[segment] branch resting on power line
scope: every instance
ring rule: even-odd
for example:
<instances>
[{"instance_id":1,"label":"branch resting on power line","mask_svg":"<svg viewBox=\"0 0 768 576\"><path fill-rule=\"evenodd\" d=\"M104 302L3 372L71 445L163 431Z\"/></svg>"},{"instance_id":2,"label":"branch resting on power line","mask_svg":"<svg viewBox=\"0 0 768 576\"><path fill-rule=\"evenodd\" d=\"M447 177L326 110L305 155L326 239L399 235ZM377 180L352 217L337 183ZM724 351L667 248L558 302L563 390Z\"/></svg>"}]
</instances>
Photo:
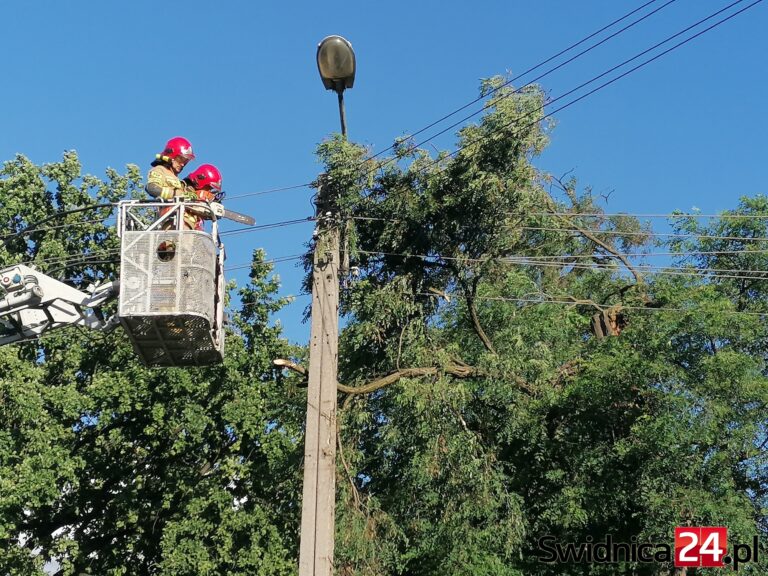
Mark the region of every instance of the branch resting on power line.
<instances>
[{"instance_id":1,"label":"branch resting on power line","mask_svg":"<svg viewBox=\"0 0 768 576\"><path fill-rule=\"evenodd\" d=\"M348 394L366 394L395 383L402 378L410 378L434 375L441 373L449 374L458 378L466 378L479 375L477 368L461 363L455 363L440 367L420 367L401 369L382 377L361 386L350 386L337 382L338 391ZM303 376L307 376L307 370L301 365L286 359L274 359L273 365L289 369Z\"/></svg>"}]
</instances>

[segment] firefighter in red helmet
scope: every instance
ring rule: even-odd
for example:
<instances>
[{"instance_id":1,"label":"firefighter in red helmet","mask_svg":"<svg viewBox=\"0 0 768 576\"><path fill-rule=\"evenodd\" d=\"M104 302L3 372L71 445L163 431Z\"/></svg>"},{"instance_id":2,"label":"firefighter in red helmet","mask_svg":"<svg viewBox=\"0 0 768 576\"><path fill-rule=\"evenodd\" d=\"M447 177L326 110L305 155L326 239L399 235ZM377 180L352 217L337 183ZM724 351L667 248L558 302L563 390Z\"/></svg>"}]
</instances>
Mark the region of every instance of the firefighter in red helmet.
<instances>
[{"instance_id":1,"label":"firefighter in red helmet","mask_svg":"<svg viewBox=\"0 0 768 576\"><path fill-rule=\"evenodd\" d=\"M222 189L222 177L220 172L216 166L209 164L203 164L191 173L183 180L183 184L194 190L196 196L196 200L208 203L210 207L211 211L199 211L195 210L194 215L197 219L192 229L203 230L203 219L211 219L211 212L217 216L221 216L224 211L223 207L220 203L224 196Z\"/></svg>"},{"instance_id":2,"label":"firefighter in red helmet","mask_svg":"<svg viewBox=\"0 0 768 576\"><path fill-rule=\"evenodd\" d=\"M184 137L174 137L167 142L162 153L157 154L148 175L145 190L152 196L161 200L168 201L178 198L192 200L197 199L194 193L180 180L179 175L190 161L195 158L191 143ZM184 214L185 226L193 230L198 218L191 214ZM163 209L158 212L160 216L167 213L167 209Z\"/></svg>"},{"instance_id":3,"label":"firefighter in red helmet","mask_svg":"<svg viewBox=\"0 0 768 576\"><path fill-rule=\"evenodd\" d=\"M193 152L191 143L184 137L174 137L168 141L163 151L156 155L156 159L152 162L147 181L146 190L150 195L163 200L170 200L176 197L184 197L184 188L178 176L184 168L195 156Z\"/></svg>"}]
</instances>

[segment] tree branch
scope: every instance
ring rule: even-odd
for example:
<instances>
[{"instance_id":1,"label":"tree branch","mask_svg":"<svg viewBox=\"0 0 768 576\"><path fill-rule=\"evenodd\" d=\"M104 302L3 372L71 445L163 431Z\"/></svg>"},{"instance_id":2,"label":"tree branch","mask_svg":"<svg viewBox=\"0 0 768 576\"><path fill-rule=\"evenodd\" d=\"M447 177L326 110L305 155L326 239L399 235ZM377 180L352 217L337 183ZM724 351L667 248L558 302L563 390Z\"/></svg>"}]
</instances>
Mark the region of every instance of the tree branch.
<instances>
[{"instance_id":1,"label":"tree branch","mask_svg":"<svg viewBox=\"0 0 768 576\"><path fill-rule=\"evenodd\" d=\"M374 380L361 386L350 386L337 382L337 387L338 391L348 394L364 394L372 392L397 382L402 378L418 377L437 374L441 372L460 378L466 378L479 375L478 371L473 367L465 365L455 364L442 367L422 367L410 368L398 370L383 377ZM307 372L304 367L286 359L276 359L272 362L277 366L284 367L306 376Z\"/></svg>"},{"instance_id":2,"label":"tree branch","mask_svg":"<svg viewBox=\"0 0 768 576\"><path fill-rule=\"evenodd\" d=\"M272 363L276 366L287 368L304 376L307 376L307 372L304 367L289 360L285 359L275 359Z\"/></svg>"},{"instance_id":3,"label":"tree branch","mask_svg":"<svg viewBox=\"0 0 768 576\"><path fill-rule=\"evenodd\" d=\"M474 296L465 291L465 296L469 314L472 322L473 328L487 350L491 353L495 355L497 354L493 345L483 328L480 322L474 303Z\"/></svg>"},{"instance_id":4,"label":"tree branch","mask_svg":"<svg viewBox=\"0 0 768 576\"><path fill-rule=\"evenodd\" d=\"M641 293L642 298L647 301L648 298L644 288L646 284L643 276L632 264L626 257L612 246L578 224L577 220L558 215L557 218L576 229L580 234L600 247L609 254L621 262L625 267L632 274ZM554 179L563 190L568 194L571 201L575 203L575 197L567 186L559 179L555 177ZM551 197L547 197L546 199L552 210L556 212L556 208ZM580 215L575 212L574 216Z\"/></svg>"}]
</instances>

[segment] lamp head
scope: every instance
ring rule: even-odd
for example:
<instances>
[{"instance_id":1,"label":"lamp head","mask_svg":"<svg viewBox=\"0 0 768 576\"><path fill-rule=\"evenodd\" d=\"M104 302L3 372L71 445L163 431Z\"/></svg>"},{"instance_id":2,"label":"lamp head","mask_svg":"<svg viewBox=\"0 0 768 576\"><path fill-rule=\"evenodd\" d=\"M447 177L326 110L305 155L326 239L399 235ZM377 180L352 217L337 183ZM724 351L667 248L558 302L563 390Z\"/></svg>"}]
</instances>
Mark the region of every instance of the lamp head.
<instances>
[{"instance_id":1,"label":"lamp head","mask_svg":"<svg viewBox=\"0 0 768 576\"><path fill-rule=\"evenodd\" d=\"M353 88L356 68L355 55L350 42L338 35L333 35L325 38L319 43L317 51L317 65L323 84L327 90L334 90L341 93L347 88Z\"/></svg>"}]
</instances>

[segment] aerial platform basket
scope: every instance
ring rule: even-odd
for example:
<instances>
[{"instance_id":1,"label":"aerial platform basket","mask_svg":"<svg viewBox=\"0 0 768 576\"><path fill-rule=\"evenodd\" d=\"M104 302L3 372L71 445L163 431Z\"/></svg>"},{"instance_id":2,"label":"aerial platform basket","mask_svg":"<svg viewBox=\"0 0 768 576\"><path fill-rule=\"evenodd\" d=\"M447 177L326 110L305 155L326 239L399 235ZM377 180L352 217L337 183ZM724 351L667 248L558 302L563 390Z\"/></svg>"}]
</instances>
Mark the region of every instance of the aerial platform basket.
<instances>
[{"instance_id":1,"label":"aerial platform basket","mask_svg":"<svg viewBox=\"0 0 768 576\"><path fill-rule=\"evenodd\" d=\"M217 221L213 220L211 233L194 230L184 230L184 211L205 209L205 204L184 202L170 203L127 201L119 205L118 228L121 239L121 272L118 317L140 358L149 366L189 366L214 364L222 361L224 340L223 321L224 280L223 275L224 249L219 241Z\"/></svg>"}]
</instances>

